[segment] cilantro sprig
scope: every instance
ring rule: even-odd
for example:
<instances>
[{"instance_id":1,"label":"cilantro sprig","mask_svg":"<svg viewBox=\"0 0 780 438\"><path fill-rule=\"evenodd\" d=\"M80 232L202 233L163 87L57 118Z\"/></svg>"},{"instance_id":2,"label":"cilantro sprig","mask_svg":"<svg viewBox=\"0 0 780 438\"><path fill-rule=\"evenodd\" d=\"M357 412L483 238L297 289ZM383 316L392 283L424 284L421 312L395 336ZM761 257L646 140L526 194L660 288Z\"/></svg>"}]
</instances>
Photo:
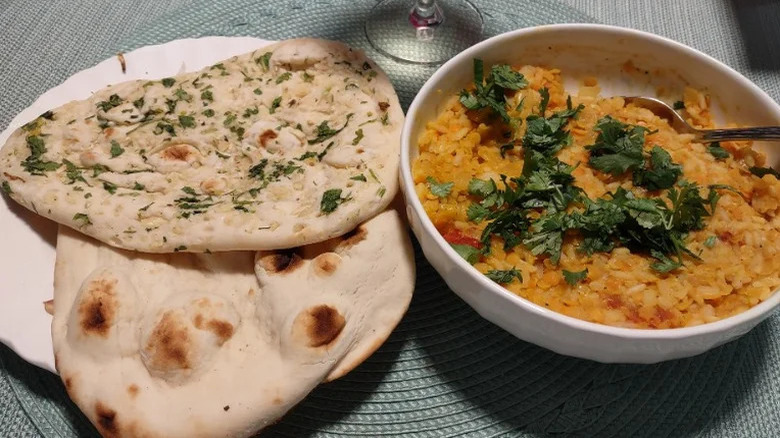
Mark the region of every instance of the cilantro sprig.
<instances>
[{"instance_id":1,"label":"cilantro sprig","mask_svg":"<svg viewBox=\"0 0 780 438\"><path fill-rule=\"evenodd\" d=\"M468 110L479 110L485 108L489 108L508 123L510 118L506 108L505 90L520 90L529 84L522 74L513 70L509 65L501 64L493 65L486 78L484 74L484 62L480 59L474 59L473 63L475 88L473 92L462 90L460 94L460 101Z\"/></svg>"}]
</instances>

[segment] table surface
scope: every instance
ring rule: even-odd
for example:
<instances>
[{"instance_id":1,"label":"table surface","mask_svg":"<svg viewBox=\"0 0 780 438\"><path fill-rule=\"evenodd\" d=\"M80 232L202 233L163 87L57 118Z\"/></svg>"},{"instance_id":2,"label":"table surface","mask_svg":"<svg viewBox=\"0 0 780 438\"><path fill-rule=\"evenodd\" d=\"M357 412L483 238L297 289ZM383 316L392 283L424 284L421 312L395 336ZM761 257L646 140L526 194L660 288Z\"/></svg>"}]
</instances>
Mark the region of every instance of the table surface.
<instances>
[{"instance_id":1,"label":"table surface","mask_svg":"<svg viewBox=\"0 0 780 438\"><path fill-rule=\"evenodd\" d=\"M640 393L629 410L637 417L648 416L655 433L638 427L643 422L634 422L635 429L602 429L602 436L723 436L770 437L780 435L780 342L780 317L777 313L744 338L698 358L651 366L608 366L564 358L518 341L515 348L540 357L561 369L560 377L582 369L582 374L595 373L609 375L610 382L638 382L643 379L672 387L655 390L647 399L640 398L644 387L627 385L624 391ZM0 83L4 84L0 99L0 130L5 129L10 119L46 90L62 82L68 76L122 50L164 38L165 33L148 31L163 17L173 24L177 17L192 17L191 5L205 3L197 0L138 0L131 3L108 0L6 0L0 3ZM570 21L591 21L630 27L663 35L703 51L741 72L780 102L780 2L764 0L631 0L550 0L544 3L555 12L548 21L564 15ZM46 410L66 412L64 421L84 423L67 403L55 399L63 394L61 389L45 389L59 384L57 379L22 363L10 350L0 344L0 436L59 436L58 430L48 430L35 419L47 415ZM557 420L545 420L547 414L521 424L512 422L504 431L514 430L514 435L567 433L584 434L586 429L556 429L550 425L563 424L570 405L575 403L570 399L556 409ZM523 8L533 8L532 0L513 0L519 8L494 7L496 2L473 0L479 6L485 3L486 20L501 20L512 9L517 23L523 25ZM275 3L256 1L257 10L275 13L282 8L305 10L310 4L300 1ZM230 34L254 34L250 18L248 27L237 14ZM461 304L453 304L480 330L491 330ZM289 34L283 30L257 36L271 39L310 33L300 29ZM414 90L411 82L398 91L407 106ZM313 1L323 7L343 7L348 1ZM294 436L303 433L284 426L275 430L276 434ZM303 418L310 408L303 406L292 417ZM230 2L215 0L213 7L229 8ZM76 434L92 433L82 426L74 428ZM204 29L222 29L204 22ZM430 360L440 354L432 348ZM324 426L334 434L345 432ZM194 29L182 35L199 35ZM449 297L447 291L432 292ZM453 372L447 376L454 380L458 374ZM500 423L510 417L497 416ZM436 429L424 435L437 435ZM469 398L468 390L460 396Z\"/></svg>"}]
</instances>

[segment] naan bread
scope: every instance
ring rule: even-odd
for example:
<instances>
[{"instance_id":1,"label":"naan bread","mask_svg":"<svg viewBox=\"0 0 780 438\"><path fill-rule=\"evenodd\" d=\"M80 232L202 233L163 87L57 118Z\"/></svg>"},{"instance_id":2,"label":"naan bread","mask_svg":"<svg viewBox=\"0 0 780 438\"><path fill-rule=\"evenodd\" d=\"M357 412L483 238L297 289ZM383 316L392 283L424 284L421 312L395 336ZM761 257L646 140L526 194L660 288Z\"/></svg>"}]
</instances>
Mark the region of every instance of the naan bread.
<instances>
[{"instance_id":1,"label":"naan bread","mask_svg":"<svg viewBox=\"0 0 780 438\"><path fill-rule=\"evenodd\" d=\"M390 210L363 224L351 236L287 253L261 254L234 252L211 254L145 254L112 248L62 226L58 237L52 330L56 367L72 399L105 437L179 437L248 436L275 422L319 383L344 374L367 357L385 339L408 307L414 285L413 253L405 227L395 211Z\"/></svg>"},{"instance_id":2,"label":"naan bread","mask_svg":"<svg viewBox=\"0 0 780 438\"><path fill-rule=\"evenodd\" d=\"M16 201L37 213L117 247L148 252L197 252L288 248L318 242L342 234L385 209L398 190L399 143L403 114L387 76L360 52L335 42L300 38L282 42L197 71L155 81L132 81L105 88L85 101L75 101L48 112L16 131L0 152L0 186Z\"/></svg>"}]
</instances>

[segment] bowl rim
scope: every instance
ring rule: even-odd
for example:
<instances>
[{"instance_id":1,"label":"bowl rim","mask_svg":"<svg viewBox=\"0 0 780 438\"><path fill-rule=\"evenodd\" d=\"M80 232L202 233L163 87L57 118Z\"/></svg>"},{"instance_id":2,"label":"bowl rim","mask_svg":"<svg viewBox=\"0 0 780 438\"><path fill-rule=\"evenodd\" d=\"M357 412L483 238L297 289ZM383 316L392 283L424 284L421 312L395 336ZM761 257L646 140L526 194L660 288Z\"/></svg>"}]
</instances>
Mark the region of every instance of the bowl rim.
<instances>
[{"instance_id":1,"label":"bowl rim","mask_svg":"<svg viewBox=\"0 0 780 438\"><path fill-rule=\"evenodd\" d=\"M455 56L438 68L419 90L408 109L402 131L400 176L407 206L411 206L419 218L421 232L429 234L447 257L460 269L476 280L483 289L506 299L521 310L552 320L567 327L595 334L629 339L652 340L679 339L703 336L726 332L754 321L759 321L768 316L780 303L780 290L776 290L767 299L743 312L720 320L690 327L658 329L624 328L582 320L543 307L515 294L490 280L456 253L434 226L424 209L416 193L411 171L410 154L412 140L411 129L423 100L432 92L441 78L448 74L450 67L465 58L475 57L482 50L517 37L535 33L541 30L604 32L648 40L656 44L687 53L700 62L722 71L751 91L767 107L772 108L775 117L780 120L780 106L760 88L736 70L701 51L665 37L642 31L618 26L586 23L570 23L536 26L514 30L494 36L474 45Z\"/></svg>"}]
</instances>

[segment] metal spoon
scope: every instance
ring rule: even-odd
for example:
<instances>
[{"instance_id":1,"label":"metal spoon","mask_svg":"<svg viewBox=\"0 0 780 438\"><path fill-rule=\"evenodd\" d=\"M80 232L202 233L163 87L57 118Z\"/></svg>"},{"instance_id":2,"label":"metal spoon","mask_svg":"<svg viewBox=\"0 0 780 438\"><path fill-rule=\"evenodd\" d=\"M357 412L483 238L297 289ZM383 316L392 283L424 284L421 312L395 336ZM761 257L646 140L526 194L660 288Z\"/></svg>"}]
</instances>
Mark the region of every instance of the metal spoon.
<instances>
[{"instance_id":1,"label":"metal spoon","mask_svg":"<svg viewBox=\"0 0 780 438\"><path fill-rule=\"evenodd\" d=\"M671 107L662 101L654 98L644 97L624 97L625 103L631 103L637 106L648 109L656 115L668 121L673 129L681 133L694 135L695 139L705 142L752 140L771 140L780 141L780 126L770 126L723 129L697 129L691 126Z\"/></svg>"}]
</instances>

